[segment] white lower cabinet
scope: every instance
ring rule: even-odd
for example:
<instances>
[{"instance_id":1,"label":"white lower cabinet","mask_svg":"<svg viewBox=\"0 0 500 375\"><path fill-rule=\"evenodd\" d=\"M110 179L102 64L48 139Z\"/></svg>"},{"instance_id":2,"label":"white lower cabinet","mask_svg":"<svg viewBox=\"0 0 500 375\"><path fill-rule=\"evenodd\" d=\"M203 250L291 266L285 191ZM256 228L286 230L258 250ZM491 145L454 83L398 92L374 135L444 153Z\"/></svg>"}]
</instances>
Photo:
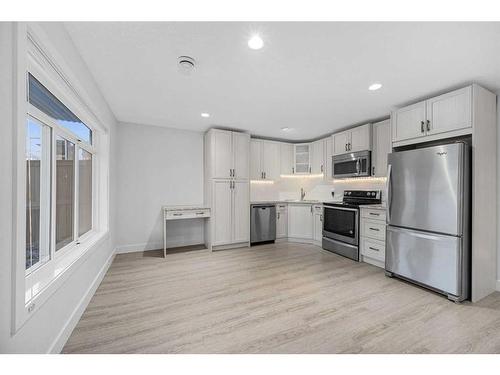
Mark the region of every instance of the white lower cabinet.
<instances>
[{"instance_id":1,"label":"white lower cabinet","mask_svg":"<svg viewBox=\"0 0 500 375\"><path fill-rule=\"evenodd\" d=\"M313 241L315 245L322 246L322 241L323 219L323 206L321 205L314 205L313 208Z\"/></svg>"},{"instance_id":2,"label":"white lower cabinet","mask_svg":"<svg viewBox=\"0 0 500 375\"><path fill-rule=\"evenodd\" d=\"M288 238L292 240L309 240L309 241L313 239L313 206L309 204L288 204Z\"/></svg>"},{"instance_id":3,"label":"white lower cabinet","mask_svg":"<svg viewBox=\"0 0 500 375\"><path fill-rule=\"evenodd\" d=\"M249 183L246 181L222 180L214 180L212 190L213 194L212 201L212 207L213 213L211 218L212 222L212 245L216 246L249 241Z\"/></svg>"},{"instance_id":4,"label":"white lower cabinet","mask_svg":"<svg viewBox=\"0 0 500 375\"><path fill-rule=\"evenodd\" d=\"M360 252L362 257L362 261L384 268L385 266L385 247L386 225L386 213L384 208L372 208L362 207L360 223L361 227L360 234L361 232L359 247L360 245Z\"/></svg>"},{"instance_id":5,"label":"white lower cabinet","mask_svg":"<svg viewBox=\"0 0 500 375\"><path fill-rule=\"evenodd\" d=\"M277 204L276 207L276 239L282 239L287 237L288 233L287 227L288 225L288 219L287 204Z\"/></svg>"}]
</instances>

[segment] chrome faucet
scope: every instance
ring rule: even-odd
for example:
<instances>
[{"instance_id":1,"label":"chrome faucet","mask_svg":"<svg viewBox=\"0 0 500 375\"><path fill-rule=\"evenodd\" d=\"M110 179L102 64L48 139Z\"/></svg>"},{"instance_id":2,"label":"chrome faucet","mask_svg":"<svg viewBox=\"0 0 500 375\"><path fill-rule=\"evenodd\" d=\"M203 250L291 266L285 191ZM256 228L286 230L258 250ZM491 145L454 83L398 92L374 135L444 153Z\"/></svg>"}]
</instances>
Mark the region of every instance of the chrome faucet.
<instances>
[{"instance_id":1,"label":"chrome faucet","mask_svg":"<svg viewBox=\"0 0 500 375\"><path fill-rule=\"evenodd\" d=\"M300 192L300 196L301 196L300 200L303 201L306 193L305 192L303 188L301 188Z\"/></svg>"}]
</instances>

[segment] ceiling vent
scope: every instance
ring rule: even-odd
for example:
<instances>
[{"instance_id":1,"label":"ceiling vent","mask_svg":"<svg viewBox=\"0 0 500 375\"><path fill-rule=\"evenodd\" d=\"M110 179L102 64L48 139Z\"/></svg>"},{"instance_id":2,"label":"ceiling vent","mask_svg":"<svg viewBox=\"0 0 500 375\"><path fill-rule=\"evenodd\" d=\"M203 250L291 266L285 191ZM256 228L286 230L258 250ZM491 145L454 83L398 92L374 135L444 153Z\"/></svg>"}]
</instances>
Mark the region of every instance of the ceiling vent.
<instances>
[{"instance_id":1,"label":"ceiling vent","mask_svg":"<svg viewBox=\"0 0 500 375\"><path fill-rule=\"evenodd\" d=\"M195 61L192 57L186 56L179 56L178 59L178 63L179 71L184 74L188 75L194 70L195 66Z\"/></svg>"}]
</instances>

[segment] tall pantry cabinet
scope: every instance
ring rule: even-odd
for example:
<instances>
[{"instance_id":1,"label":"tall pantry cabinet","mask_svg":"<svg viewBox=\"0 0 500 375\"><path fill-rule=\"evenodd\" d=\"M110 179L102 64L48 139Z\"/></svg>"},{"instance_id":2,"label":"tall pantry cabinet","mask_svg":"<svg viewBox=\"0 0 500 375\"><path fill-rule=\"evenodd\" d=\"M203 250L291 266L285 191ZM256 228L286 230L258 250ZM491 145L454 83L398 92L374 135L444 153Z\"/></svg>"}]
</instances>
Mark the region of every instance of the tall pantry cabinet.
<instances>
[{"instance_id":1,"label":"tall pantry cabinet","mask_svg":"<svg viewBox=\"0 0 500 375\"><path fill-rule=\"evenodd\" d=\"M204 143L205 173L205 202L211 209L211 218L206 222L205 233L206 241L211 249L222 249L228 247L248 246L250 238L250 217L249 186L250 164L250 134L216 129L211 129L205 134Z\"/></svg>"}]
</instances>

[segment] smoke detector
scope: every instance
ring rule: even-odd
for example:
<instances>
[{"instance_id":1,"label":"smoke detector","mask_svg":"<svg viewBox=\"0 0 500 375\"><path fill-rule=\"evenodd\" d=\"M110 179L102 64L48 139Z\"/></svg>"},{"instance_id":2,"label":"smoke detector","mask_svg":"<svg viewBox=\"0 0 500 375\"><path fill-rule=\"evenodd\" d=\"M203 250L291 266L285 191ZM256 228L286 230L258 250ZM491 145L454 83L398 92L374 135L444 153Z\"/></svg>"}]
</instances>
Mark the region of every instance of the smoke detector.
<instances>
[{"instance_id":1,"label":"smoke detector","mask_svg":"<svg viewBox=\"0 0 500 375\"><path fill-rule=\"evenodd\" d=\"M179 71L184 74L189 74L194 70L195 66L195 61L192 57L188 56L179 56L178 59L178 63Z\"/></svg>"}]
</instances>

